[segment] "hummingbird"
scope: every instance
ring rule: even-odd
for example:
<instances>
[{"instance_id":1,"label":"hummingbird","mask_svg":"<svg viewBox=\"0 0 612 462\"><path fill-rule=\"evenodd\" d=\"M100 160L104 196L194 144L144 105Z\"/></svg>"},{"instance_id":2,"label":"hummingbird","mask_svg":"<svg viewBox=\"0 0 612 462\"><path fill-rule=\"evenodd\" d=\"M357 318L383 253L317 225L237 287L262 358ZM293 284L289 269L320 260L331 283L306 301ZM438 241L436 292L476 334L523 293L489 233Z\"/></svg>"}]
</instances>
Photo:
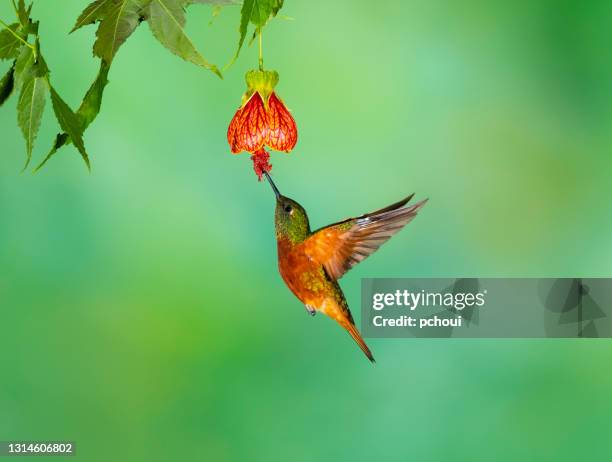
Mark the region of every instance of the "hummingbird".
<instances>
[{"instance_id":1,"label":"hummingbird","mask_svg":"<svg viewBox=\"0 0 612 462\"><path fill-rule=\"evenodd\" d=\"M413 194L385 208L354 218L349 218L311 232L307 211L295 201L281 194L268 173L263 171L273 190L276 197L275 222L279 271L283 280L291 291L305 306L308 313L313 316L319 311L333 319L348 332L371 362L375 362L373 355L356 327L345 297L338 281L347 271L370 255L414 218L427 201L426 199L408 206Z\"/></svg>"}]
</instances>

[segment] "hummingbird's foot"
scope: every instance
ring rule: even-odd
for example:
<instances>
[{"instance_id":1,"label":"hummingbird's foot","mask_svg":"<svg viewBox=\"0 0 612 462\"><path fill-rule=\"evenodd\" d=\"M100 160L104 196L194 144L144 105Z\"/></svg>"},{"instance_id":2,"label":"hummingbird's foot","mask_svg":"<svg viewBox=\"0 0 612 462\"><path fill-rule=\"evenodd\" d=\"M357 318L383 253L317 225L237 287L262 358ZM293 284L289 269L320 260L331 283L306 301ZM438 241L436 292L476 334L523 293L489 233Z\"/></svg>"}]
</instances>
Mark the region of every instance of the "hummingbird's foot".
<instances>
[{"instance_id":1,"label":"hummingbird's foot","mask_svg":"<svg viewBox=\"0 0 612 462\"><path fill-rule=\"evenodd\" d=\"M312 316L314 316L316 313L316 309L309 305L305 305L305 307L308 313Z\"/></svg>"}]
</instances>

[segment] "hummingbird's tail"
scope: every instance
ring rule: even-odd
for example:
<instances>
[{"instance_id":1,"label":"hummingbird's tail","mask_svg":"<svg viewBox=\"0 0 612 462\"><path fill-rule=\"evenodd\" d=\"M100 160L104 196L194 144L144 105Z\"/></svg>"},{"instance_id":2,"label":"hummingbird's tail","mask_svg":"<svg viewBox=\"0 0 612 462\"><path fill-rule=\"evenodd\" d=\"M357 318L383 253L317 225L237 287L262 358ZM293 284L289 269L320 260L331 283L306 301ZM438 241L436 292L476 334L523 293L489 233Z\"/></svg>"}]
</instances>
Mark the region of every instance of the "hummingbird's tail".
<instances>
[{"instance_id":1,"label":"hummingbird's tail","mask_svg":"<svg viewBox=\"0 0 612 462\"><path fill-rule=\"evenodd\" d=\"M375 364L375 360L371 352L354 323L351 313L339 287L337 287L338 293L342 299L342 303L338 303L337 298L327 299L319 309L323 313L333 319L342 327L348 331L348 332L371 362Z\"/></svg>"},{"instance_id":2,"label":"hummingbird's tail","mask_svg":"<svg viewBox=\"0 0 612 462\"><path fill-rule=\"evenodd\" d=\"M360 348L371 362L374 363L376 362L369 348L363 339L360 333L354 324L347 319L345 321L340 323L348 332L358 345Z\"/></svg>"}]
</instances>

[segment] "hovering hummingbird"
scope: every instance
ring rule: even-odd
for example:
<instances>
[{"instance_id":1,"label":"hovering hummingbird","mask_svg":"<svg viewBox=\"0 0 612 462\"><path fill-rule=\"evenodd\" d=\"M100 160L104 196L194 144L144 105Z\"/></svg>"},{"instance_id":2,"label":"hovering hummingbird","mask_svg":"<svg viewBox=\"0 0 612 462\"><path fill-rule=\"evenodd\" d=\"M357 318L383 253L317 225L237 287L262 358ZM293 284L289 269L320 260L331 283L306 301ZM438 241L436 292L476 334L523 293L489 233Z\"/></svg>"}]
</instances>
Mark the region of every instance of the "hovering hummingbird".
<instances>
[{"instance_id":1,"label":"hovering hummingbird","mask_svg":"<svg viewBox=\"0 0 612 462\"><path fill-rule=\"evenodd\" d=\"M281 195L268 173L263 171L276 196L275 229L277 242L279 271L285 283L293 293L305 306L309 314L314 316L318 310L333 319L349 333L371 362L375 362L373 355L356 327L344 295L337 281L355 265L376 251L380 246L412 220L428 199L405 207L415 194L413 194L389 206L371 213L338 222L315 231L311 231L307 214L303 207L292 199Z\"/></svg>"}]
</instances>

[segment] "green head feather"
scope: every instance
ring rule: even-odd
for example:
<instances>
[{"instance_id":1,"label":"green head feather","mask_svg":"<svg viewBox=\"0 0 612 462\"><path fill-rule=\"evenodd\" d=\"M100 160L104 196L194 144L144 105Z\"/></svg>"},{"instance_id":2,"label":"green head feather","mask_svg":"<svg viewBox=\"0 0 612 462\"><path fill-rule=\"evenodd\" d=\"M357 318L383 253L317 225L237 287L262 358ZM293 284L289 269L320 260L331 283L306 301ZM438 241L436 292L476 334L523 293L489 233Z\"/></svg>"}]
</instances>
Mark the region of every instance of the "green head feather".
<instances>
[{"instance_id":1,"label":"green head feather","mask_svg":"<svg viewBox=\"0 0 612 462\"><path fill-rule=\"evenodd\" d=\"M280 195L277 200L275 215L275 221L276 235L277 239L286 239L294 244L298 244L307 238L310 233L310 228L307 213L301 205L291 199Z\"/></svg>"}]
</instances>

